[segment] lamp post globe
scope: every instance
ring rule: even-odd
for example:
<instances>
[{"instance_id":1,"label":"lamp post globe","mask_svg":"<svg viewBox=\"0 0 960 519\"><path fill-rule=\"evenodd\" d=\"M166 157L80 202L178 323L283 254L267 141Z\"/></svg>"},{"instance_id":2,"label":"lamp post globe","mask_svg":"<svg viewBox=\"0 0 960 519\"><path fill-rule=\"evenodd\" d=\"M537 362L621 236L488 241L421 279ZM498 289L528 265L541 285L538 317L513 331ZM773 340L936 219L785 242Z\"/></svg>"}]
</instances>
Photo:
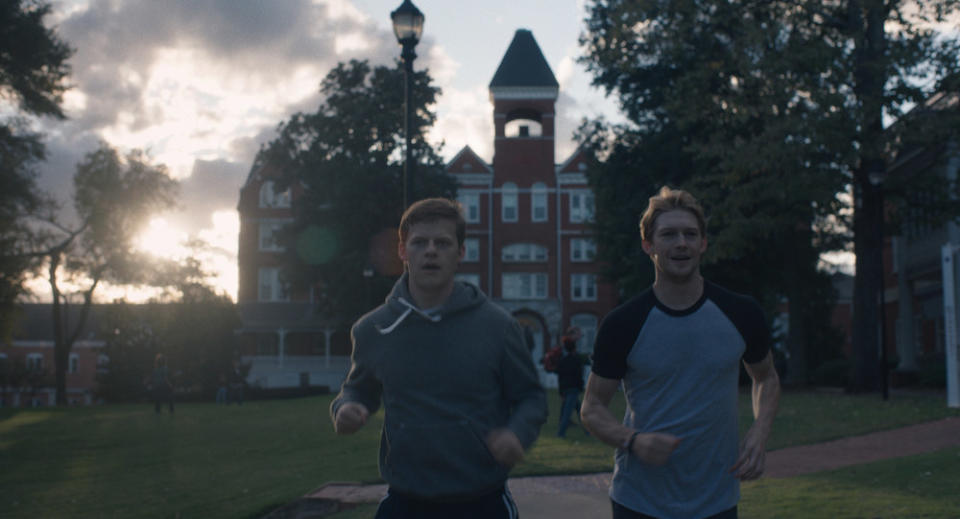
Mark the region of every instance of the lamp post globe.
<instances>
[{"instance_id":1,"label":"lamp post globe","mask_svg":"<svg viewBox=\"0 0 960 519\"><path fill-rule=\"evenodd\" d=\"M404 66L404 123L405 153L403 180L403 209L415 200L414 193L414 168L411 145L411 125L413 117L411 100L413 73L413 62L416 57L414 49L421 37L424 19L423 13L410 0L406 0L395 10L391 14L394 32L398 42L402 47L401 60Z\"/></svg>"}]
</instances>

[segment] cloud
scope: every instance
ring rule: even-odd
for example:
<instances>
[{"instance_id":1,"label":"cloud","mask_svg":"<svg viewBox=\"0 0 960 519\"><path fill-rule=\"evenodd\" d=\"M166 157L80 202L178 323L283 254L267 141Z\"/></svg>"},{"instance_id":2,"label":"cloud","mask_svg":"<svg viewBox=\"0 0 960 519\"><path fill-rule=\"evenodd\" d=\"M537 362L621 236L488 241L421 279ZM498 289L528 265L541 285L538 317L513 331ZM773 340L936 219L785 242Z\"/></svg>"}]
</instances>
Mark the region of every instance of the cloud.
<instances>
[{"instance_id":1,"label":"cloud","mask_svg":"<svg viewBox=\"0 0 960 519\"><path fill-rule=\"evenodd\" d=\"M258 0L230 0L143 2L119 2L111 0L63 1L57 3L50 22L56 25L57 34L76 51L70 61L72 89L65 94L66 121L38 121L39 129L46 134L49 160L41 166L41 184L65 203L69 198L75 164L104 140L124 152L137 147L148 151L154 162L161 163L193 190L185 190L184 205L199 204L189 210L193 222L209 222L209 210L235 206L238 188L259 147L274 137L276 125L296 111L313 110L319 103L319 82L338 61L361 57L375 63L388 63L395 59L397 44L390 30L380 28L345 0L318 3L308 0L265 2ZM192 197L193 191L215 196ZM219 193L207 192L219 182Z\"/></svg>"},{"instance_id":2,"label":"cloud","mask_svg":"<svg viewBox=\"0 0 960 519\"><path fill-rule=\"evenodd\" d=\"M209 161L197 160L190 176L180 181L180 209L170 216L171 222L181 229L194 232L212 225L211 214L217 211L235 209L239 199L239 190L250 169L250 164L218 160Z\"/></svg>"},{"instance_id":3,"label":"cloud","mask_svg":"<svg viewBox=\"0 0 960 519\"><path fill-rule=\"evenodd\" d=\"M57 33L77 51L71 60L73 90L67 94L65 105L70 121L47 124L47 130L74 136L92 134L123 149L147 148L179 178L189 175L195 159L253 160L247 145L238 148L246 152L238 157L235 143L273 128L307 100L316 107L319 81L338 61L359 57L388 63L395 53L396 43L389 31L378 28L347 2L230 0L149 2L117 2L109 0L92 0L86 4L68 3L58 4Z\"/></svg>"}]
</instances>

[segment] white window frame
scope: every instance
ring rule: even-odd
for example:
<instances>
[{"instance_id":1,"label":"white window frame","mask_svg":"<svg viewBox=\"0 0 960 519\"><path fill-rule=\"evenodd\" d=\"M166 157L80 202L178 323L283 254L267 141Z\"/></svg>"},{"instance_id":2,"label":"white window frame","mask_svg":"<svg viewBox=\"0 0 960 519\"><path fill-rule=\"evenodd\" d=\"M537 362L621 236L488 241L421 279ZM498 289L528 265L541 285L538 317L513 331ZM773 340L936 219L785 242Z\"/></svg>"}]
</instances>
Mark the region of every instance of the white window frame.
<instances>
[{"instance_id":1,"label":"white window frame","mask_svg":"<svg viewBox=\"0 0 960 519\"><path fill-rule=\"evenodd\" d=\"M536 222L544 222L548 221L548 192L546 184L538 182L532 185L531 194L531 221Z\"/></svg>"},{"instance_id":2,"label":"white window frame","mask_svg":"<svg viewBox=\"0 0 960 519\"><path fill-rule=\"evenodd\" d=\"M25 359L26 367L27 371L39 371L43 370L43 353L28 353Z\"/></svg>"},{"instance_id":3,"label":"white window frame","mask_svg":"<svg viewBox=\"0 0 960 519\"><path fill-rule=\"evenodd\" d=\"M464 262L480 262L480 244L478 238L465 238L464 243Z\"/></svg>"},{"instance_id":4,"label":"white window frame","mask_svg":"<svg viewBox=\"0 0 960 519\"><path fill-rule=\"evenodd\" d=\"M572 238L570 242L570 247L571 253L570 258L572 262L591 262L595 260L596 256L596 242L591 238Z\"/></svg>"},{"instance_id":5,"label":"white window frame","mask_svg":"<svg viewBox=\"0 0 960 519\"><path fill-rule=\"evenodd\" d=\"M474 273L457 273L453 276L455 280L464 282L469 283L479 288L480 286L480 274Z\"/></svg>"},{"instance_id":6,"label":"white window frame","mask_svg":"<svg viewBox=\"0 0 960 519\"><path fill-rule=\"evenodd\" d=\"M504 246L501 250L501 261L508 263L527 263L546 262L549 258L549 252L547 248L541 245L533 243L514 243Z\"/></svg>"},{"instance_id":7,"label":"white window frame","mask_svg":"<svg viewBox=\"0 0 960 519\"><path fill-rule=\"evenodd\" d=\"M73 374L79 372L79 356L75 353L71 353L68 360L68 368L67 372Z\"/></svg>"},{"instance_id":8,"label":"white window frame","mask_svg":"<svg viewBox=\"0 0 960 519\"><path fill-rule=\"evenodd\" d=\"M289 188L281 193L276 193L274 189L275 183L271 180L267 180L261 185L259 193L259 208L289 208L291 205L291 197Z\"/></svg>"},{"instance_id":9,"label":"white window frame","mask_svg":"<svg viewBox=\"0 0 960 519\"><path fill-rule=\"evenodd\" d=\"M280 220L260 220L258 228L258 250L264 252L283 252L285 248L276 238L276 236L287 222Z\"/></svg>"},{"instance_id":10,"label":"white window frame","mask_svg":"<svg viewBox=\"0 0 960 519\"><path fill-rule=\"evenodd\" d=\"M541 272L534 272L532 273L503 273L501 276L501 291L503 299L526 300L534 300L547 299L549 291L547 273Z\"/></svg>"},{"instance_id":11,"label":"white window frame","mask_svg":"<svg viewBox=\"0 0 960 519\"><path fill-rule=\"evenodd\" d=\"M570 192L569 196L570 210L570 222L575 223L592 222L594 218L594 194L588 190L576 190Z\"/></svg>"},{"instance_id":12,"label":"white window frame","mask_svg":"<svg viewBox=\"0 0 960 519\"><path fill-rule=\"evenodd\" d=\"M278 267L261 267L258 271L258 302L282 302L289 301L289 293L281 278L281 269Z\"/></svg>"},{"instance_id":13,"label":"white window frame","mask_svg":"<svg viewBox=\"0 0 960 519\"><path fill-rule=\"evenodd\" d=\"M570 279L571 285L571 301L597 301L597 282L595 274L585 273L576 273L571 275Z\"/></svg>"},{"instance_id":14,"label":"white window frame","mask_svg":"<svg viewBox=\"0 0 960 519\"><path fill-rule=\"evenodd\" d=\"M519 213L518 206L518 189L517 185L511 182L506 182L501 188L501 218L503 222L517 222Z\"/></svg>"},{"instance_id":15,"label":"white window frame","mask_svg":"<svg viewBox=\"0 0 960 519\"><path fill-rule=\"evenodd\" d=\"M464 218L467 223L480 223L481 219L480 212L480 193L473 191L475 192L462 192L458 193L458 200L463 207L464 211Z\"/></svg>"}]
</instances>

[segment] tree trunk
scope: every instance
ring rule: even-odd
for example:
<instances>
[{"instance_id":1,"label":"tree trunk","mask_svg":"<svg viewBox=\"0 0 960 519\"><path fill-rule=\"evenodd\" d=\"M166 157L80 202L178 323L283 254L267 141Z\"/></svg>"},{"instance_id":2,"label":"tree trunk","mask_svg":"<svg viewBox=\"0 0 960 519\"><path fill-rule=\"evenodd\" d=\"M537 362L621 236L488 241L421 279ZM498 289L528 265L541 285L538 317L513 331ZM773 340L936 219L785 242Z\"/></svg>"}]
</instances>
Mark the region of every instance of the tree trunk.
<instances>
[{"instance_id":1,"label":"tree trunk","mask_svg":"<svg viewBox=\"0 0 960 519\"><path fill-rule=\"evenodd\" d=\"M850 10L856 47L855 53L854 91L859 101L860 148L858 165L854 173L855 204L854 213L854 250L856 257L856 272L854 286L852 345L853 364L849 389L854 392L876 391L879 386L879 298L882 287L882 213L880 209L882 182L885 171L885 161L883 153L884 133L882 122L884 88L888 74L884 24L887 18L887 10L882 1L872 0L861 7L859 2L851 2Z\"/></svg>"},{"instance_id":2,"label":"tree trunk","mask_svg":"<svg viewBox=\"0 0 960 519\"><path fill-rule=\"evenodd\" d=\"M61 302L62 298L57 283L57 271L62 258L62 253L58 251L49 254L50 264L48 268L52 299L52 319L54 343L55 395L55 401L58 406L66 404L66 371L69 354L69 347L66 343Z\"/></svg>"},{"instance_id":3,"label":"tree trunk","mask_svg":"<svg viewBox=\"0 0 960 519\"><path fill-rule=\"evenodd\" d=\"M852 352L853 362L849 389L853 392L862 392L878 390L879 360L879 294L882 271L880 257L881 250L880 229L881 222L877 221L877 205L879 201L875 188L867 183L856 196L854 219L856 270L854 285L853 317L852 326Z\"/></svg>"},{"instance_id":4,"label":"tree trunk","mask_svg":"<svg viewBox=\"0 0 960 519\"><path fill-rule=\"evenodd\" d=\"M808 278L809 273L802 270L806 267L807 254L800 253L808 250L811 237L810 233L799 230L795 230L789 234L789 240L796 244L796 248L784 257L784 271L786 275L786 294L789 304L789 312L787 344L789 355L786 383L792 386L806 386L808 382L808 354L807 350L809 341L806 324L806 299L810 295L805 291L804 280Z\"/></svg>"}]
</instances>

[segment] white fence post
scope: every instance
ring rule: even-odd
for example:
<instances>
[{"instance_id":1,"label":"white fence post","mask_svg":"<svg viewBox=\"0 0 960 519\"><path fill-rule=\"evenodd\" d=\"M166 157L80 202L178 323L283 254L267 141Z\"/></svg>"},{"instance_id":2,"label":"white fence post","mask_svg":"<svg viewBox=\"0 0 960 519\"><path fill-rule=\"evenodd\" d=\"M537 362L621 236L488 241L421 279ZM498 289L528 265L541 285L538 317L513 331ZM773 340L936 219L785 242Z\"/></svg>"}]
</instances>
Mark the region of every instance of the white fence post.
<instances>
[{"instance_id":1,"label":"white fence post","mask_svg":"<svg viewBox=\"0 0 960 519\"><path fill-rule=\"evenodd\" d=\"M948 407L955 408L960 407L960 384L958 378L957 301L956 280L955 275L956 271L954 258L956 250L953 244L949 243L942 246L942 288L944 300L944 319L946 359L947 402Z\"/></svg>"}]
</instances>

